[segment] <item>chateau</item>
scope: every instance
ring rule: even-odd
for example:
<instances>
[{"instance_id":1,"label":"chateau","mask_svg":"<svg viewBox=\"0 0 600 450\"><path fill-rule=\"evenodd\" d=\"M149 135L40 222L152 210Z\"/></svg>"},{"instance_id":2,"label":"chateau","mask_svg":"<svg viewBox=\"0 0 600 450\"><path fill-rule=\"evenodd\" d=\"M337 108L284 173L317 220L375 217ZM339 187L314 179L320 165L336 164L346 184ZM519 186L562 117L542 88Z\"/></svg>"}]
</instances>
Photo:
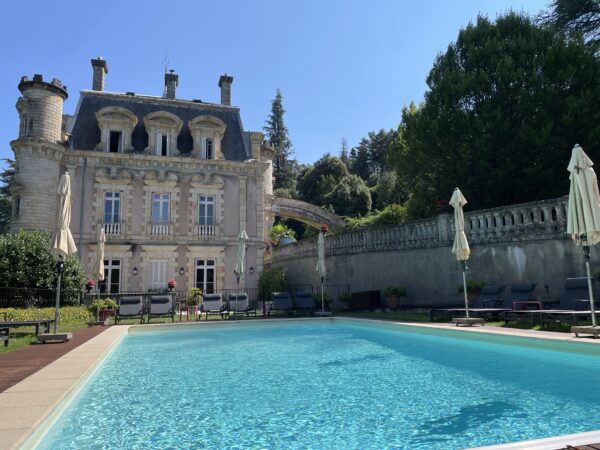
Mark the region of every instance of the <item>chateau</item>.
<instances>
[{"instance_id":1,"label":"chateau","mask_svg":"<svg viewBox=\"0 0 600 450\"><path fill-rule=\"evenodd\" d=\"M98 283L102 292L134 291L165 288L168 279L175 278L181 290L197 287L207 293L236 287L235 268L239 232L244 229L247 234L246 270L239 287L254 288L263 265L264 244L270 225L268 209L272 196L272 167L273 149L263 143L263 133L243 131L239 108L231 105L232 77L225 74L218 81L221 97L220 104L177 98L178 75L170 71L164 75L164 97L148 96L133 92L117 93L105 91L105 79L108 72L107 61L92 58L92 90L81 90L74 116L63 114L63 103L68 97L67 87L58 80L45 81L42 76L22 77L18 87L22 95L16 105L20 119L19 136L11 144L16 163L13 192L12 230L52 230L58 202L57 188L60 176L67 170L71 177L72 205L71 228L84 269L90 275L96 258L98 229L103 226L106 232L105 261L105 281Z\"/></svg>"}]
</instances>

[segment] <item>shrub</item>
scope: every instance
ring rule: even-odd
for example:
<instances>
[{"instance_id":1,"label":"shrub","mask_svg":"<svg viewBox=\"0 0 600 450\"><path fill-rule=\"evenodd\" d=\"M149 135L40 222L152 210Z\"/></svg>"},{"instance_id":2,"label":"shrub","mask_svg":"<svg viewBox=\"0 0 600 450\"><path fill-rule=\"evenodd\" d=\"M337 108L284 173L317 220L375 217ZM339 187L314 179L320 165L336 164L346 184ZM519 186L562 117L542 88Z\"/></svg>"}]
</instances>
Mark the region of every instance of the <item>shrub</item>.
<instances>
[{"instance_id":1,"label":"shrub","mask_svg":"<svg viewBox=\"0 0 600 450\"><path fill-rule=\"evenodd\" d=\"M386 285L384 289L384 294L387 298L388 297L392 296L401 297L406 295L406 288L400 285Z\"/></svg>"},{"instance_id":2,"label":"shrub","mask_svg":"<svg viewBox=\"0 0 600 450\"><path fill-rule=\"evenodd\" d=\"M467 287L467 291L468 293L479 294L481 291L482 287L486 285L485 281L483 281L472 279L467 279L466 282ZM458 290L461 294L464 291L462 283L458 288Z\"/></svg>"},{"instance_id":3,"label":"shrub","mask_svg":"<svg viewBox=\"0 0 600 450\"><path fill-rule=\"evenodd\" d=\"M286 272L284 268L266 268L261 273L259 277L259 290L264 300L269 300L273 292L287 291Z\"/></svg>"},{"instance_id":4,"label":"shrub","mask_svg":"<svg viewBox=\"0 0 600 450\"><path fill-rule=\"evenodd\" d=\"M117 303L113 300L109 298L105 299L98 299L88 306L88 309L92 315L96 316L99 310L106 309L117 309Z\"/></svg>"},{"instance_id":5,"label":"shrub","mask_svg":"<svg viewBox=\"0 0 600 450\"><path fill-rule=\"evenodd\" d=\"M24 309L6 308L0 308L0 318L2 318L5 313L7 320L21 321L34 320L43 320L54 319L55 315L55 308L28 308ZM60 317L61 323L76 323L87 322L93 319L93 317L88 308L84 306L67 306L60 308Z\"/></svg>"},{"instance_id":6,"label":"shrub","mask_svg":"<svg viewBox=\"0 0 600 450\"><path fill-rule=\"evenodd\" d=\"M191 288L189 292L187 299L187 305L193 306L198 305L201 303L202 299L202 289L200 288Z\"/></svg>"}]
</instances>

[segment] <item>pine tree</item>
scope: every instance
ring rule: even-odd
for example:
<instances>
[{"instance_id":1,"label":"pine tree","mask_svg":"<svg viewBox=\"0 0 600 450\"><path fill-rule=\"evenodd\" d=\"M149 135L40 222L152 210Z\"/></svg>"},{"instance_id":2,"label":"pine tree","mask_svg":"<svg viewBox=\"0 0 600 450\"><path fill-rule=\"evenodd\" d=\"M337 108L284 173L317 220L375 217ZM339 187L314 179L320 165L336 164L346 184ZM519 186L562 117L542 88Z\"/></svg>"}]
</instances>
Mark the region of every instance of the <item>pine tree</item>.
<instances>
[{"instance_id":1,"label":"pine tree","mask_svg":"<svg viewBox=\"0 0 600 450\"><path fill-rule=\"evenodd\" d=\"M274 189L285 189L295 191L295 178L294 173L297 163L293 157L293 149L288 130L284 122L284 118L285 110L282 104L282 96L279 88L272 103L271 112L266 122L264 129L268 143L274 148L275 152L273 163L274 176L275 178Z\"/></svg>"},{"instance_id":2,"label":"pine tree","mask_svg":"<svg viewBox=\"0 0 600 450\"><path fill-rule=\"evenodd\" d=\"M350 168L350 163L351 165L350 157L348 149L348 145L346 137L342 137L341 144L340 159L349 170Z\"/></svg>"},{"instance_id":3,"label":"pine tree","mask_svg":"<svg viewBox=\"0 0 600 450\"><path fill-rule=\"evenodd\" d=\"M555 26L560 30L568 33L573 32L581 33L585 38L588 45L595 53L600 53L600 2L597 0L551 0L549 6L550 11L546 13L542 13L540 17L545 24Z\"/></svg>"},{"instance_id":4,"label":"pine tree","mask_svg":"<svg viewBox=\"0 0 600 450\"><path fill-rule=\"evenodd\" d=\"M11 198L10 186L14 177L15 171L15 161L7 158L3 159L7 166L0 174L0 234L8 232L10 224L11 212L12 207Z\"/></svg>"}]
</instances>

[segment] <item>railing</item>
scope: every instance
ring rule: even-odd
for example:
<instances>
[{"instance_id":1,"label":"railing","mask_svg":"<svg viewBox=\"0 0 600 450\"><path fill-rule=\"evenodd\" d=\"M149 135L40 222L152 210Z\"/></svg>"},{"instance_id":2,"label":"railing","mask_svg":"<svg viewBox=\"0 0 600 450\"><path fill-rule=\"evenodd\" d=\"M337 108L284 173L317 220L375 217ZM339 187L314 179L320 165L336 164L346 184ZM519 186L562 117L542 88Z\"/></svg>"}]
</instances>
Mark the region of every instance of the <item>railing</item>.
<instances>
[{"instance_id":1,"label":"railing","mask_svg":"<svg viewBox=\"0 0 600 450\"><path fill-rule=\"evenodd\" d=\"M196 235L199 236L203 237L208 236L215 236L217 235L218 227L215 225L197 225L196 228Z\"/></svg>"},{"instance_id":2,"label":"railing","mask_svg":"<svg viewBox=\"0 0 600 450\"><path fill-rule=\"evenodd\" d=\"M465 231L470 243L477 244L501 242L528 241L546 239L560 239L566 237L566 224L567 196L556 199L512 205L496 208L465 213ZM455 232L453 214L442 214L433 218L421 220L395 226L362 229L350 232L328 236L325 240L327 255L342 255L346 254L436 247L452 245ZM316 238L302 240L294 244L275 248L272 254L272 262L317 255L317 242Z\"/></svg>"},{"instance_id":3,"label":"railing","mask_svg":"<svg viewBox=\"0 0 600 450\"><path fill-rule=\"evenodd\" d=\"M107 222L103 223L104 230L106 235L121 235L122 233L123 224L121 223L116 222L105 223Z\"/></svg>"},{"instance_id":4,"label":"railing","mask_svg":"<svg viewBox=\"0 0 600 450\"><path fill-rule=\"evenodd\" d=\"M172 227L170 223L151 223L151 235L154 236L170 236L171 234Z\"/></svg>"}]
</instances>

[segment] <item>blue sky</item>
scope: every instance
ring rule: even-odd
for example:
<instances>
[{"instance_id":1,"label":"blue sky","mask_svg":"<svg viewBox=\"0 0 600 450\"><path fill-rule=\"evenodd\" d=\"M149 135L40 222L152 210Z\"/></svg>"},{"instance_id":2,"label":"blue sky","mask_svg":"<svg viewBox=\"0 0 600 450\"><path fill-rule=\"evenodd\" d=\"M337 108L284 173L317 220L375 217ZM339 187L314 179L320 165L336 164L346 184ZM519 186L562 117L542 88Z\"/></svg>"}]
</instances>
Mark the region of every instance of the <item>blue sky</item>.
<instances>
[{"instance_id":1,"label":"blue sky","mask_svg":"<svg viewBox=\"0 0 600 450\"><path fill-rule=\"evenodd\" d=\"M548 0L483 0L377 1L333 0L277 1L273 0L183 1L28 1L4 0L1 5L0 34L2 65L0 75L0 157L13 157L9 144L18 134L18 117L14 106L20 94L17 87L21 75L43 74L45 79L59 78L68 88L70 96L65 105L65 113L74 113L80 89L91 89L92 71L89 59L101 55L108 61L107 90L117 92L133 91L140 94L162 95L165 51L168 50L169 66L179 74L178 97L219 103L218 77L225 72L233 76L232 103L240 108L245 130L261 131L277 88L282 89L285 117L298 161L305 163L313 162L326 152L338 153L344 136L352 148L371 130L397 128L403 104L421 101L426 88L425 80L436 56L456 39L459 29L476 19L478 12L493 18L509 9L535 14L545 7Z\"/></svg>"}]
</instances>

